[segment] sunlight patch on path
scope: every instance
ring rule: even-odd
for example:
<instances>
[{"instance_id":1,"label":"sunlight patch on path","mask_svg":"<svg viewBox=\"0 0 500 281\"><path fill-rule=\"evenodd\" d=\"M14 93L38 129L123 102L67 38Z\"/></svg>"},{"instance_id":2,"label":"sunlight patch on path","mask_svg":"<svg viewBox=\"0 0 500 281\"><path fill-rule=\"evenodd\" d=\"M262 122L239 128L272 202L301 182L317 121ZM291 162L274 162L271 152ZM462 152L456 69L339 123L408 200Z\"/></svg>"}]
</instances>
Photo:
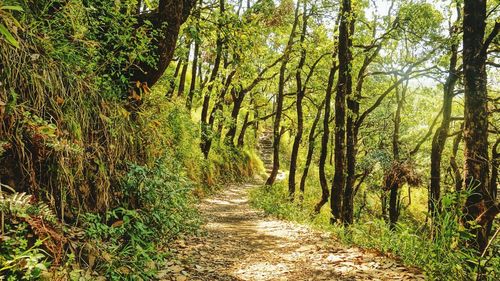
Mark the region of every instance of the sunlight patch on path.
<instances>
[{"instance_id":1,"label":"sunlight patch on path","mask_svg":"<svg viewBox=\"0 0 500 281\"><path fill-rule=\"evenodd\" d=\"M268 262L259 262L248 265L244 268L235 271L235 275L243 280L253 280L258 281L271 280L278 275L282 275L290 271L288 265L281 263L276 264L272 264Z\"/></svg>"}]
</instances>

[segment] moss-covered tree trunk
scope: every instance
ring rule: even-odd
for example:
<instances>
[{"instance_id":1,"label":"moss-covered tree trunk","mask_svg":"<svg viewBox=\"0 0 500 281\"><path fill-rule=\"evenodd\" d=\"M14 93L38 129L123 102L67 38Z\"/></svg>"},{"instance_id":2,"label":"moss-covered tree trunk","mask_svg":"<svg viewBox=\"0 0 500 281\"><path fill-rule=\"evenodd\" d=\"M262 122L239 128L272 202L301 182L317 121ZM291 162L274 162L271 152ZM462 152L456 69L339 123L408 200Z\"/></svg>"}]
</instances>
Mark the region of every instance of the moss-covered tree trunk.
<instances>
[{"instance_id":1,"label":"moss-covered tree trunk","mask_svg":"<svg viewBox=\"0 0 500 281\"><path fill-rule=\"evenodd\" d=\"M472 193L467 199L464 207L465 223L475 235L474 241L470 241L470 245L482 251L486 247L489 235L487 228L488 221L484 221L477 227L471 227L470 221L474 221L483 213L493 206L494 200L489 188L488 141L488 119L487 96L486 52L489 43L484 41L486 13L486 0L464 0L463 40L463 60L465 93L464 114L464 135L465 149L464 186L471 189Z\"/></svg>"}]
</instances>

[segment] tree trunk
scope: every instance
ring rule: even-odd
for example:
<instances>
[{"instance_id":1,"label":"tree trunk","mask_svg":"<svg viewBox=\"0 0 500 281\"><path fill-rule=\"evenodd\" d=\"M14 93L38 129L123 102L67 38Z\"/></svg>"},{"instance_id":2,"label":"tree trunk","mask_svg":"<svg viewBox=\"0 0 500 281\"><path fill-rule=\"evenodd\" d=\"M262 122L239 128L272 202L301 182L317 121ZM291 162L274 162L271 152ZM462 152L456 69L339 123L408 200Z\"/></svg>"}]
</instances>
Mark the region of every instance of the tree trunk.
<instances>
[{"instance_id":1,"label":"tree trunk","mask_svg":"<svg viewBox=\"0 0 500 281\"><path fill-rule=\"evenodd\" d=\"M187 99L186 100L186 108L190 111L192 107L192 102L193 100L196 87L197 71L198 65L198 61L200 45L198 38L194 38L194 49L192 66L191 73L191 80L190 87ZM195 16L198 23L200 17L200 13L199 9L201 9L203 1L201 0L200 0L198 9L195 10Z\"/></svg>"},{"instance_id":2,"label":"tree trunk","mask_svg":"<svg viewBox=\"0 0 500 281\"><path fill-rule=\"evenodd\" d=\"M430 184L429 211L434 218L440 209L441 177L441 166L442 154L445 147L446 140L448 136L451 119L453 99L455 86L459 76L457 71L458 49L458 43L452 43L450 47L450 60L447 79L444 86L443 101L443 109L441 125L436 131L432 141L431 154ZM459 15L457 21L450 31L450 38L454 37L458 31L458 26L456 26L461 17Z\"/></svg>"},{"instance_id":3,"label":"tree trunk","mask_svg":"<svg viewBox=\"0 0 500 281\"><path fill-rule=\"evenodd\" d=\"M334 159L334 165L335 169L332 187L331 197L330 201L332 214L331 223L334 223L342 219L342 202L345 183L345 158L346 152L345 148L346 132L346 97L352 93L352 86L351 67L352 55L351 51L352 43L350 31L353 28L351 24L352 20L351 5L351 0L342 0L342 7L340 15L341 19L339 27L339 75L337 87L337 91L335 101L335 136Z\"/></svg>"},{"instance_id":4,"label":"tree trunk","mask_svg":"<svg viewBox=\"0 0 500 281\"><path fill-rule=\"evenodd\" d=\"M348 105L350 112L347 121L346 154L346 170L347 174L343 198L342 213L342 220L345 225L349 225L353 223L353 214L354 208L353 204L354 198L354 188L356 180L356 174L355 176L356 168L357 142L358 130L355 124L355 117L359 112L359 102L355 100L349 100Z\"/></svg>"},{"instance_id":5,"label":"tree trunk","mask_svg":"<svg viewBox=\"0 0 500 281\"><path fill-rule=\"evenodd\" d=\"M193 100L196 87L197 69L199 53L199 42L196 41L194 50L192 66L191 73L192 76L191 79L190 87L188 95L186 102L186 106L188 110L191 110L192 106L192 102Z\"/></svg>"},{"instance_id":6,"label":"tree trunk","mask_svg":"<svg viewBox=\"0 0 500 281\"><path fill-rule=\"evenodd\" d=\"M158 58L155 65L150 65L149 62L142 63L132 75L131 81L135 81L146 82L149 87L153 86L163 74L168 66L173 56L181 25L186 21L189 15L190 11L196 0L160 0L158 6L158 11L151 19L151 21L160 34L156 40L155 54Z\"/></svg>"},{"instance_id":7,"label":"tree trunk","mask_svg":"<svg viewBox=\"0 0 500 281\"><path fill-rule=\"evenodd\" d=\"M337 70L336 58L337 52L335 48L332 55L332 66L330 70L329 75L327 87L325 95L325 111L323 119L323 132L321 142L321 146L319 162L318 171L319 169L319 179L322 192L321 199L316 205L314 209L314 214L319 214L323 205L327 203L330 194L327 180L326 175L325 167L328 153L328 146L330 131L329 127L329 123L331 107L331 99L333 91L333 86L335 78L335 74Z\"/></svg>"},{"instance_id":8,"label":"tree trunk","mask_svg":"<svg viewBox=\"0 0 500 281\"><path fill-rule=\"evenodd\" d=\"M487 85L486 64L486 47L483 43L485 31L486 9L486 0L464 0L463 40L463 60L465 93L464 114L465 119L464 126L465 157L464 178L464 185L471 190L472 194L467 198L464 208L464 222L467 227L471 226L468 222L477 218L494 203L488 187L489 174L488 159L488 130ZM470 242L471 246L482 251L486 247L489 235L486 225L484 224L470 230L475 234L475 240Z\"/></svg>"},{"instance_id":9,"label":"tree trunk","mask_svg":"<svg viewBox=\"0 0 500 281\"><path fill-rule=\"evenodd\" d=\"M247 111L245 115L245 117L243 123L238 139L237 143L237 147L242 148L244 145L244 140L246 132L247 126L248 128L249 115L250 111Z\"/></svg>"},{"instance_id":10,"label":"tree trunk","mask_svg":"<svg viewBox=\"0 0 500 281\"><path fill-rule=\"evenodd\" d=\"M392 170L386 178L385 189L390 190L389 207L389 215L390 229L394 230L399 217L398 198L399 188L399 184L400 180L397 172L398 168ZM405 85L400 95L398 90L396 88L396 93L397 107L394 119L394 127L392 139L393 167L400 164L399 139L400 132L401 114L404 103L405 96L407 85Z\"/></svg>"},{"instance_id":11,"label":"tree trunk","mask_svg":"<svg viewBox=\"0 0 500 281\"><path fill-rule=\"evenodd\" d=\"M399 217L398 200L399 184L398 184L396 179L389 180L388 178L389 183L388 181L385 186L389 186L390 190L389 207L389 214L390 230L394 230L397 223Z\"/></svg>"},{"instance_id":12,"label":"tree trunk","mask_svg":"<svg viewBox=\"0 0 500 281\"><path fill-rule=\"evenodd\" d=\"M183 64L181 59L179 58L178 62L177 63L175 71L173 76L169 83L170 87L166 95L167 98L171 98L175 90L175 81L177 77L179 74L181 67Z\"/></svg>"},{"instance_id":13,"label":"tree trunk","mask_svg":"<svg viewBox=\"0 0 500 281\"><path fill-rule=\"evenodd\" d=\"M500 163L500 154L498 150L500 143L500 139L497 139L495 143L492 148L491 153L492 157L491 164L492 167L490 181L490 193L494 204L496 201L498 190L497 191L498 173L498 167ZM493 225L493 220L500 210L499 211L500 204L498 204L495 210L488 221L486 228L486 232L489 233L491 232ZM490 208L494 208L492 205ZM484 213L481 215L485 215Z\"/></svg>"},{"instance_id":14,"label":"tree trunk","mask_svg":"<svg viewBox=\"0 0 500 281\"><path fill-rule=\"evenodd\" d=\"M456 158L458 152L459 146L462 140L463 134L463 125L462 123L460 132L455 137L453 142L452 155L450 158L450 165L452 169L454 175L455 189L456 192L461 192L463 183L462 174L457 163Z\"/></svg>"},{"instance_id":15,"label":"tree trunk","mask_svg":"<svg viewBox=\"0 0 500 281\"><path fill-rule=\"evenodd\" d=\"M219 121L217 129L215 135L213 129L218 112L223 112L224 102L225 97L230 87L233 78L236 72L235 68L227 77L222 80L224 85L220 92L210 113L208 124L208 130L212 133L212 137L208 138L206 142L206 146L207 156L211 148L214 137L220 138L224 123ZM237 101L234 96L234 87L231 91L236 104ZM239 108L241 105L242 99L238 107L238 114L239 112ZM226 62L224 65L227 66Z\"/></svg>"},{"instance_id":16,"label":"tree trunk","mask_svg":"<svg viewBox=\"0 0 500 281\"><path fill-rule=\"evenodd\" d=\"M290 57L290 53L292 48L298 22L298 16L300 1L297 1L292 28L287 44L285 48L283 58L280 69L279 74L279 78L278 93L276 99L276 114L274 119L273 130L273 166L270 174L265 184L268 185L273 185L277 176L280 164L279 163L279 152L281 136L280 129L282 112L283 108L284 94L286 67Z\"/></svg>"},{"instance_id":17,"label":"tree trunk","mask_svg":"<svg viewBox=\"0 0 500 281\"><path fill-rule=\"evenodd\" d=\"M294 138L291 155L289 173L288 187L289 197L290 201L294 201L295 194L296 188L296 184L295 180L297 167L297 160L301 141L302 141L304 123L303 116L303 107L302 103L305 95L306 85L302 86L302 78L301 73L303 68L305 64L307 54L306 49L302 46L305 41L305 39L307 28L307 4L304 0L303 7L303 18L301 37L300 36L301 52L300 60L296 72L296 87L297 89L296 98L297 128L297 132Z\"/></svg>"},{"instance_id":18,"label":"tree trunk","mask_svg":"<svg viewBox=\"0 0 500 281\"><path fill-rule=\"evenodd\" d=\"M234 140L236 133L239 113L241 109L244 99L245 95L246 94L242 91L239 92L234 94L233 97L233 106L231 114L231 123L227 133L226 132L225 141L224 139L225 144L233 147L234 145Z\"/></svg>"},{"instance_id":19,"label":"tree trunk","mask_svg":"<svg viewBox=\"0 0 500 281\"><path fill-rule=\"evenodd\" d=\"M384 221L388 222L387 207L387 193L385 189L383 189L380 194L381 204L381 215L384 220Z\"/></svg>"},{"instance_id":20,"label":"tree trunk","mask_svg":"<svg viewBox=\"0 0 500 281\"><path fill-rule=\"evenodd\" d=\"M189 61L187 59L182 68L179 85L177 96L183 96L184 94L185 85L187 72L188 68Z\"/></svg>"},{"instance_id":21,"label":"tree trunk","mask_svg":"<svg viewBox=\"0 0 500 281\"><path fill-rule=\"evenodd\" d=\"M308 149L307 153L305 166L302 174L299 187L300 193L300 201L302 202L304 197L305 189L305 185L309 170L310 165L311 163L315 145L316 134L315 132L321 116L322 109L325 103L324 100L318 108L309 133L308 140ZM328 198L328 195L325 197Z\"/></svg>"},{"instance_id":22,"label":"tree trunk","mask_svg":"<svg viewBox=\"0 0 500 281\"><path fill-rule=\"evenodd\" d=\"M207 118L210 104L210 98L214 83L215 80L218 74L221 61L222 57L222 53L223 43L222 38L219 33L217 33L216 50L216 55L213 68L211 74L208 87L207 92L204 96L200 122L201 128L201 134L200 138L201 140L200 147L205 159L208 159L208 155L210 150L209 145L209 140L212 136L211 132L210 132ZM220 7L219 7L221 15L224 13L225 9L224 4L224 0L220 0Z\"/></svg>"},{"instance_id":23,"label":"tree trunk","mask_svg":"<svg viewBox=\"0 0 500 281\"><path fill-rule=\"evenodd\" d=\"M355 94L348 97L347 103L350 113L348 116L346 126L346 151L347 171L347 175L343 201L344 201L343 208L343 221L345 225L353 224L353 214L354 208L353 203L355 194L354 189L356 181L356 176L355 174L356 170L358 137L360 125L361 125L358 121L360 110L360 100L362 96L362 92L365 75L369 65L371 64L381 49L382 45L381 42L372 54L367 54L364 59L363 63L358 73Z\"/></svg>"}]
</instances>

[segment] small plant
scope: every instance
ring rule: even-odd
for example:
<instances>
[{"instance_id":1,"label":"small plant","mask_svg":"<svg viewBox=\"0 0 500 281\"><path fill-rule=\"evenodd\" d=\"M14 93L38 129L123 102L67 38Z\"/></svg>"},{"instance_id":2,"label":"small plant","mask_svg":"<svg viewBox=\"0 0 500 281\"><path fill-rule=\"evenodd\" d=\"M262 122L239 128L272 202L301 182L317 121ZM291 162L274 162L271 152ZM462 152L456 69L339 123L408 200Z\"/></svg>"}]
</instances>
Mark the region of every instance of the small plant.
<instances>
[{"instance_id":1,"label":"small plant","mask_svg":"<svg viewBox=\"0 0 500 281\"><path fill-rule=\"evenodd\" d=\"M134 280L138 279L147 280L153 278L156 272L156 262L160 262L164 256L158 252L155 242L157 237L153 230L145 224L145 218L140 212L133 210L129 210L122 208L118 208L108 212L103 218L97 214L86 214L84 220L85 233L90 242L89 252L88 255L90 266L94 266L97 271L102 273L110 280Z\"/></svg>"},{"instance_id":2,"label":"small plant","mask_svg":"<svg viewBox=\"0 0 500 281\"><path fill-rule=\"evenodd\" d=\"M130 171L124 182L123 189L126 208L135 209L141 209L146 224L157 231L159 235L168 240L183 232L195 231L198 228L199 220L197 212L192 207L193 200L191 193L193 185L186 177L182 176L182 169L181 164L175 161L167 162L166 158L157 160L153 167L130 165Z\"/></svg>"},{"instance_id":3,"label":"small plant","mask_svg":"<svg viewBox=\"0 0 500 281\"><path fill-rule=\"evenodd\" d=\"M43 241L38 239L33 242L29 239L30 233L28 224L20 221L11 220L11 223L7 224L5 231L0 237L0 280L3 276L7 276L7 281L22 280L34 280L40 277L41 273L46 270L49 264L48 259L48 255L42 248Z\"/></svg>"}]
</instances>

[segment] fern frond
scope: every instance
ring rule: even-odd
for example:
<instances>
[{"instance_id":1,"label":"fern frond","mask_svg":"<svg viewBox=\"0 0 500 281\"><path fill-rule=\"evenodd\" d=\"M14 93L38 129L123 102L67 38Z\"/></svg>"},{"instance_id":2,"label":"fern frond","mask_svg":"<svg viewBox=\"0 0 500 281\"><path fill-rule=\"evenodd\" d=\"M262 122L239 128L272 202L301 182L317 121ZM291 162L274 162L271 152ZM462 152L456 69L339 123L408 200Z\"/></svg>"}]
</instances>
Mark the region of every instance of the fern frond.
<instances>
[{"instance_id":1,"label":"fern frond","mask_svg":"<svg viewBox=\"0 0 500 281\"><path fill-rule=\"evenodd\" d=\"M44 202L33 203L32 196L25 193L18 193L6 194L0 191L0 210L2 211L18 217L35 216L39 216L46 221L54 223L57 222L57 217L47 204L43 203Z\"/></svg>"},{"instance_id":2,"label":"fern frond","mask_svg":"<svg viewBox=\"0 0 500 281\"><path fill-rule=\"evenodd\" d=\"M28 209L31 205L32 196L27 194L23 192L24 193L15 193L8 195L0 192L0 210L20 217L24 217L28 215Z\"/></svg>"}]
</instances>

